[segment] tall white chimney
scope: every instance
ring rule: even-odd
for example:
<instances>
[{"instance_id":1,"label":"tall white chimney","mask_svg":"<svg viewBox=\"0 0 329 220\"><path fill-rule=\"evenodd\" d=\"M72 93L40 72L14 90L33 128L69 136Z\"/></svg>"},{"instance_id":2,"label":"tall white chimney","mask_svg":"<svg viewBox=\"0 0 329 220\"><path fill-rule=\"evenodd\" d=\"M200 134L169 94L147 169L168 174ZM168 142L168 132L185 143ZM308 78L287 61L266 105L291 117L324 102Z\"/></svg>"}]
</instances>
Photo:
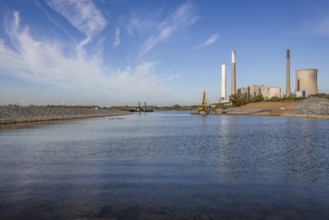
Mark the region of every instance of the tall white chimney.
<instances>
[{"instance_id":1,"label":"tall white chimney","mask_svg":"<svg viewBox=\"0 0 329 220\"><path fill-rule=\"evenodd\" d=\"M224 100L222 101L226 100L226 65L224 64L222 64L222 85L221 90L222 88L221 93L221 100Z\"/></svg>"}]
</instances>

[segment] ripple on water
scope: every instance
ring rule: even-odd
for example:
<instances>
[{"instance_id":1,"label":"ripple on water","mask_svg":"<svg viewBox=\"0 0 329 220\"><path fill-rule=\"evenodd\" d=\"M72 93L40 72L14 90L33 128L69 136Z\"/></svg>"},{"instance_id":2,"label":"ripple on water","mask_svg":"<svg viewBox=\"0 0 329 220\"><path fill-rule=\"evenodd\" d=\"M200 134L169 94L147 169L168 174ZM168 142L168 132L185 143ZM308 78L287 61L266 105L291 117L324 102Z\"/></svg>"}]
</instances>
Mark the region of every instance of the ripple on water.
<instances>
[{"instance_id":1,"label":"ripple on water","mask_svg":"<svg viewBox=\"0 0 329 220\"><path fill-rule=\"evenodd\" d=\"M1 129L0 134L0 183L0 218L12 217L70 219L75 218L138 219L229 219L233 218L268 219L284 218L291 219L323 219L329 216L329 204L327 199L329 195L329 142L329 130L328 121L273 117L215 116L206 117L192 116L187 113L155 113L153 114L124 116L125 120L106 120L99 118L70 121L19 128Z\"/></svg>"}]
</instances>

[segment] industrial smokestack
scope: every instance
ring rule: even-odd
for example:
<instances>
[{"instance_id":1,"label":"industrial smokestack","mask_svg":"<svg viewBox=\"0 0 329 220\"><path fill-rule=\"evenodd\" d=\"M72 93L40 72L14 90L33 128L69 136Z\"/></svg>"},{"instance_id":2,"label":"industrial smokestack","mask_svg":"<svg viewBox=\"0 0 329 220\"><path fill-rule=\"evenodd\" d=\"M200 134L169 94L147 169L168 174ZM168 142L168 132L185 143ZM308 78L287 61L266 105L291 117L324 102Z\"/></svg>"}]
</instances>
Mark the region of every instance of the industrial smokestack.
<instances>
[{"instance_id":1,"label":"industrial smokestack","mask_svg":"<svg viewBox=\"0 0 329 220\"><path fill-rule=\"evenodd\" d=\"M231 95L237 94L236 93L236 55L234 49L232 52L232 70L231 85Z\"/></svg>"},{"instance_id":2,"label":"industrial smokestack","mask_svg":"<svg viewBox=\"0 0 329 220\"><path fill-rule=\"evenodd\" d=\"M286 62L286 97L289 97L291 95L290 84L290 49L287 49Z\"/></svg>"},{"instance_id":3,"label":"industrial smokestack","mask_svg":"<svg viewBox=\"0 0 329 220\"><path fill-rule=\"evenodd\" d=\"M224 64L222 64L222 85L221 96L221 100L224 101L226 100L226 65Z\"/></svg>"}]
</instances>

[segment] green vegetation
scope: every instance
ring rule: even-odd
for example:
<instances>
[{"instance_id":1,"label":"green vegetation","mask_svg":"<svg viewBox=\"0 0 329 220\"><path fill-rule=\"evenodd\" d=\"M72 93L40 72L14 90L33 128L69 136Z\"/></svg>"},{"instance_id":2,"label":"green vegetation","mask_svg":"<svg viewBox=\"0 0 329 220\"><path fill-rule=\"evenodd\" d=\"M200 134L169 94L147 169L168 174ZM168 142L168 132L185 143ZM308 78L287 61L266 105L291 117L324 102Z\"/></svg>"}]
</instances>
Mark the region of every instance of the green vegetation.
<instances>
[{"instance_id":1,"label":"green vegetation","mask_svg":"<svg viewBox=\"0 0 329 220\"><path fill-rule=\"evenodd\" d=\"M226 109L232 107L230 105L226 105L223 103L215 103L214 105L213 103L214 109Z\"/></svg>"},{"instance_id":2,"label":"green vegetation","mask_svg":"<svg viewBox=\"0 0 329 220\"><path fill-rule=\"evenodd\" d=\"M236 107L240 106L245 105L252 102L252 98L249 96L245 94L233 94L235 95L231 95L229 99L232 103L233 106ZM255 99L258 100L258 98Z\"/></svg>"},{"instance_id":3,"label":"green vegetation","mask_svg":"<svg viewBox=\"0 0 329 220\"><path fill-rule=\"evenodd\" d=\"M274 102L276 101L285 102L291 102L298 101L306 99L307 98L300 97L291 96L282 98L275 97L272 101L271 99L266 101L270 101Z\"/></svg>"},{"instance_id":4,"label":"green vegetation","mask_svg":"<svg viewBox=\"0 0 329 220\"><path fill-rule=\"evenodd\" d=\"M280 98L276 97L278 96L274 96L270 98L269 101L272 102L276 102L280 101Z\"/></svg>"},{"instance_id":5,"label":"green vegetation","mask_svg":"<svg viewBox=\"0 0 329 220\"><path fill-rule=\"evenodd\" d=\"M313 97L324 98L329 99L329 94L321 93L314 95L311 96Z\"/></svg>"},{"instance_id":6,"label":"green vegetation","mask_svg":"<svg viewBox=\"0 0 329 220\"><path fill-rule=\"evenodd\" d=\"M262 95L250 96L246 94L236 94L230 96L230 100L235 108L236 107L237 107L251 103L258 102L264 102L262 101L269 102L293 102L301 100L303 100L306 98L292 96L281 98L275 97L277 96L272 97L269 99L265 100L263 96ZM329 95L324 94L323 96L327 98L329 98Z\"/></svg>"},{"instance_id":7,"label":"green vegetation","mask_svg":"<svg viewBox=\"0 0 329 220\"><path fill-rule=\"evenodd\" d=\"M264 101L264 97L261 95L255 95L257 96L253 96L251 99L251 102L260 102Z\"/></svg>"}]
</instances>

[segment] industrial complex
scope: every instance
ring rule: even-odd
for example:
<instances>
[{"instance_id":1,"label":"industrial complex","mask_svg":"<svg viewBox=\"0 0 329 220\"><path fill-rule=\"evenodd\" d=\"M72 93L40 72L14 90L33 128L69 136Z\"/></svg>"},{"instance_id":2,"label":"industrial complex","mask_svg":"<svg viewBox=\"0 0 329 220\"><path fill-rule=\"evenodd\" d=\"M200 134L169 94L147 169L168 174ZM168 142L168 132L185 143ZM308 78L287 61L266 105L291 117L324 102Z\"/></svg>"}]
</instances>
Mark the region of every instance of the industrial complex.
<instances>
[{"instance_id":1,"label":"industrial complex","mask_svg":"<svg viewBox=\"0 0 329 220\"><path fill-rule=\"evenodd\" d=\"M318 69L302 69L296 70L296 80L295 93L291 94L290 81L290 49L287 49L286 54L286 89L285 94L279 86L252 85L243 87L237 89L236 84L236 53L233 49L232 54L231 77L231 96L236 94L242 96L251 98L257 96L262 96L265 100L269 100L287 97L293 96L298 97L309 97L307 96L318 94L317 77ZM224 105L232 105L231 101L227 95L226 82L226 64L221 64L221 93L220 98L218 102ZM205 114L209 113L210 109L210 103L206 99L206 90L203 94L202 104L198 111L199 114Z\"/></svg>"},{"instance_id":2,"label":"industrial complex","mask_svg":"<svg viewBox=\"0 0 329 220\"><path fill-rule=\"evenodd\" d=\"M318 94L317 77L318 69L302 69L296 70L296 85L294 94L291 93L290 82L290 49L287 49L286 54L286 89L285 93L277 86L272 86L268 87L263 85L252 85L236 89L236 53L233 49L232 54L232 58L231 81L231 95L237 94L240 95L253 96L262 95L266 99L270 99L274 97L280 98L292 96L303 97L307 97L311 95ZM226 65L222 63L221 84L221 90L220 103L228 103L229 101L226 92Z\"/></svg>"}]
</instances>

